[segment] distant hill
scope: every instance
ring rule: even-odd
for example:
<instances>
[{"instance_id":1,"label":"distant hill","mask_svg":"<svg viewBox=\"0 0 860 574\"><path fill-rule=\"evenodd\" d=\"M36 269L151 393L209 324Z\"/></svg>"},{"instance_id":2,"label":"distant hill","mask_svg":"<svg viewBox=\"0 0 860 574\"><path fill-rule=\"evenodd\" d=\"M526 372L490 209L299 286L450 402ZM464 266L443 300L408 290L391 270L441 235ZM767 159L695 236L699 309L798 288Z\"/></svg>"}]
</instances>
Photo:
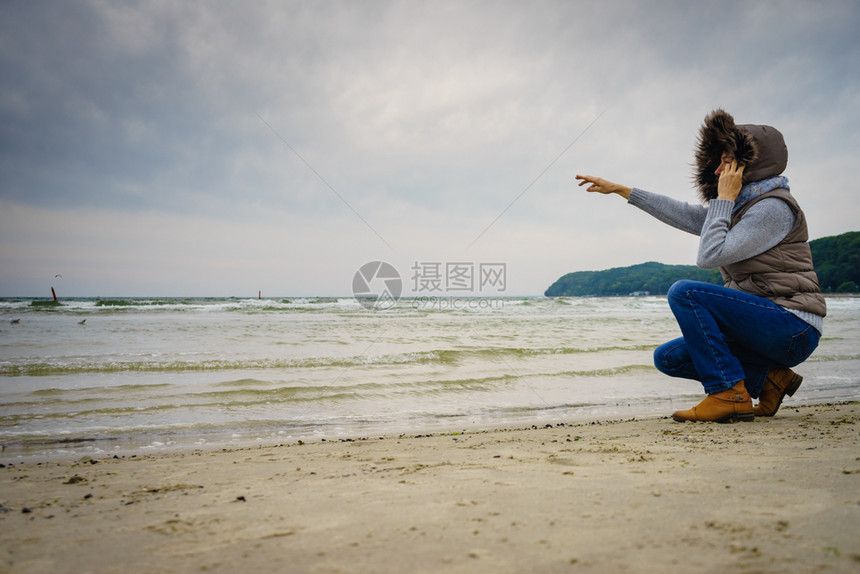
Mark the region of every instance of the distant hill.
<instances>
[{"instance_id":1,"label":"distant hill","mask_svg":"<svg viewBox=\"0 0 860 574\"><path fill-rule=\"evenodd\" d=\"M611 296L644 293L655 295L665 294L676 280L686 279L722 284L722 278L717 270L704 270L692 265L668 265L656 262L647 262L642 264L599 271L582 271L565 274L554 283L543 293L548 297L569 296ZM849 232L840 235L821 238L810 242L815 267L823 293L858 292L860 283L860 232Z\"/></svg>"},{"instance_id":2,"label":"distant hill","mask_svg":"<svg viewBox=\"0 0 860 574\"><path fill-rule=\"evenodd\" d=\"M561 277L545 291L545 296L551 297L564 296L604 296L627 295L634 293L665 294L674 282L681 279L688 279L719 284L723 283L719 272L715 270L704 270L692 265L668 265L656 262L647 262L642 264L599 271L582 271L569 273Z\"/></svg>"},{"instance_id":3,"label":"distant hill","mask_svg":"<svg viewBox=\"0 0 860 574\"><path fill-rule=\"evenodd\" d=\"M817 239L810 242L815 268L823 292L830 293L860 292L860 231L855 231Z\"/></svg>"}]
</instances>

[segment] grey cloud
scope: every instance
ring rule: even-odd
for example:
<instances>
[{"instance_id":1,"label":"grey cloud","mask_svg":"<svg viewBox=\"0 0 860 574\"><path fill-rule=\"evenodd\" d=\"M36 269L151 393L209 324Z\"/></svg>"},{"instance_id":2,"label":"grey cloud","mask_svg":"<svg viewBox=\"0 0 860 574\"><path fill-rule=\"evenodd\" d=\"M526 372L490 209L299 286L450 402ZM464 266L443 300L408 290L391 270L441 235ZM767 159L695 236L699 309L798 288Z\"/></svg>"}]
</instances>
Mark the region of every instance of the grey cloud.
<instances>
[{"instance_id":1,"label":"grey cloud","mask_svg":"<svg viewBox=\"0 0 860 574\"><path fill-rule=\"evenodd\" d=\"M651 138L649 155L676 143L679 134L716 105L735 105L740 118L764 109L776 115L826 113L827 94L856 92L857 17L852 3L742 3L515 2L499 3L415 2L127 3L80 2L51 5L21 3L3 7L1 70L5 80L0 103L1 196L18 202L186 212L216 210L238 216L244 203L265 201L274 208L314 213L343 207L256 117L257 112L355 206L369 207L387 198L428 209L470 208L490 214L505 206L596 115L608 107L610 116L631 118L625 126L607 117L566 159L599 161L596 150L628 159L634 173L649 173L648 164L631 148L631 139ZM569 162L560 162L556 169L574 169ZM856 111L845 120L856 125Z\"/></svg>"}]
</instances>

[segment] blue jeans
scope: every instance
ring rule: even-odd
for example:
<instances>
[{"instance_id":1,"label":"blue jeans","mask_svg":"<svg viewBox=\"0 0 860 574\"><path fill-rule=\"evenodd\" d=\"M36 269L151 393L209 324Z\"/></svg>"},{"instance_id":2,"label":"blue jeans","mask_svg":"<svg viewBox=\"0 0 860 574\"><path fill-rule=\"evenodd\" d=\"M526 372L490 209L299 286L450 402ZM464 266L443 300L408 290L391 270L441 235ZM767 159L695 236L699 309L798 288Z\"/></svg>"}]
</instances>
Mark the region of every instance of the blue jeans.
<instances>
[{"instance_id":1,"label":"blue jeans","mask_svg":"<svg viewBox=\"0 0 860 574\"><path fill-rule=\"evenodd\" d=\"M766 299L737 290L702 282L683 280L673 284L668 293L669 305L679 324L683 337L665 343L654 351L654 362L658 370L670 376L698 380L703 384L705 392L709 394L732 388L741 379L753 399L759 396L769 370L775 367L792 367L804 361L817 347L820 335L816 329L784 308Z\"/></svg>"}]
</instances>

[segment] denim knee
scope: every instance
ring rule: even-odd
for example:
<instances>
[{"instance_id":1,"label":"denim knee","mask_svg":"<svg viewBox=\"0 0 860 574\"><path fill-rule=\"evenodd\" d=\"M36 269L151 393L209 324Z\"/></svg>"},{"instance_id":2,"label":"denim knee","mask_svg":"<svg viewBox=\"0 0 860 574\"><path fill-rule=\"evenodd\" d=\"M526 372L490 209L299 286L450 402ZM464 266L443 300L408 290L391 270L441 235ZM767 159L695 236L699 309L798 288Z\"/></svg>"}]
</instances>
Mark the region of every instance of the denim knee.
<instances>
[{"instance_id":1,"label":"denim knee","mask_svg":"<svg viewBox=\"0 0 860 574\"><path fill-rule=\"evenodd\" d=\"M683 338L679 338L667 342L661 345L656 349L653 354L654 365L660 372L673 377L696 380L700 380Z\"/></svg>"},{"instance_id":2,"label":"denim knee","mask_svg":"<svg viewBox=\"0 0 860 574\"><path fill-rule=\"evenodd\" d=\"M659 371L663 373L671 376L672 373L667 364L665 360L665 354L661 350L662 346L654 350L653 361L655 368Z\"/></svg>"},{"instance_id":3,"label":"denim knee","mask_svg":"<svg viewBox=\"0 0 860 574\"><path fill-rule=\"evenodd\" d=\"M653 357L654 366L661 372L670 376L674 376L679 366L676 361L673 361L670 356L672 351L674 351L677 345L672 341L670 341L661 345L654 350Z\"/></svg>"},{"instance_id":4,"label":"denim knee","mask_svg":"<svg viewBox=\"0 0 860 574\"><path fill-rule=\"evenodd\" d=\"M677 300L685 297L688 291L698 283L700 282L689 280L678 280L670 287L667 293L667 298L671 304L673 300Z\"/></svg>"}]
</instances>

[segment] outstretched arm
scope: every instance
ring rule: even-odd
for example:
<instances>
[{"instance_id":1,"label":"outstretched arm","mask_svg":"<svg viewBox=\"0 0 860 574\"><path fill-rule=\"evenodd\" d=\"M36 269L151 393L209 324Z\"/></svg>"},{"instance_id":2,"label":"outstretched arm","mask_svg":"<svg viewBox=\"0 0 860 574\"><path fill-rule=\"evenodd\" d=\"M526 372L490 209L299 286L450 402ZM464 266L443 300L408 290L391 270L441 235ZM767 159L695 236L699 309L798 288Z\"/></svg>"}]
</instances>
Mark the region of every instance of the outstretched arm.
<instances>
[{"instance_id":1,"label":"outstretched arm","mask_svg":"<svg viewBox=\"0 0 860 574\"><path fill-rule=\"evenodd\" d=\"M619 184L614 183L604 179L587 175L575 175L576 180L582 180L579 184L580 187L587 184L590 184L586 190L589 192L595 192L603 194L615 194L619 195L625 199L629 199L632 188Z\"/></svg>"},{"instance_id":2,"label":"outstretched arm","mask_svg":"<svg viewBox=\"0 0 860 574\"><path fill-rule=\"evenodd\" d=\"M575 179L580 180L579 186L590 184L586 191L607 194L616 194L624 198L631 204L639 208L665 223L682 230L696 235L700 233L706 212L702 206L695 206L660 195L614 183L604 179L587 175L577 175Z\"/></svg>"}]
</instances>

